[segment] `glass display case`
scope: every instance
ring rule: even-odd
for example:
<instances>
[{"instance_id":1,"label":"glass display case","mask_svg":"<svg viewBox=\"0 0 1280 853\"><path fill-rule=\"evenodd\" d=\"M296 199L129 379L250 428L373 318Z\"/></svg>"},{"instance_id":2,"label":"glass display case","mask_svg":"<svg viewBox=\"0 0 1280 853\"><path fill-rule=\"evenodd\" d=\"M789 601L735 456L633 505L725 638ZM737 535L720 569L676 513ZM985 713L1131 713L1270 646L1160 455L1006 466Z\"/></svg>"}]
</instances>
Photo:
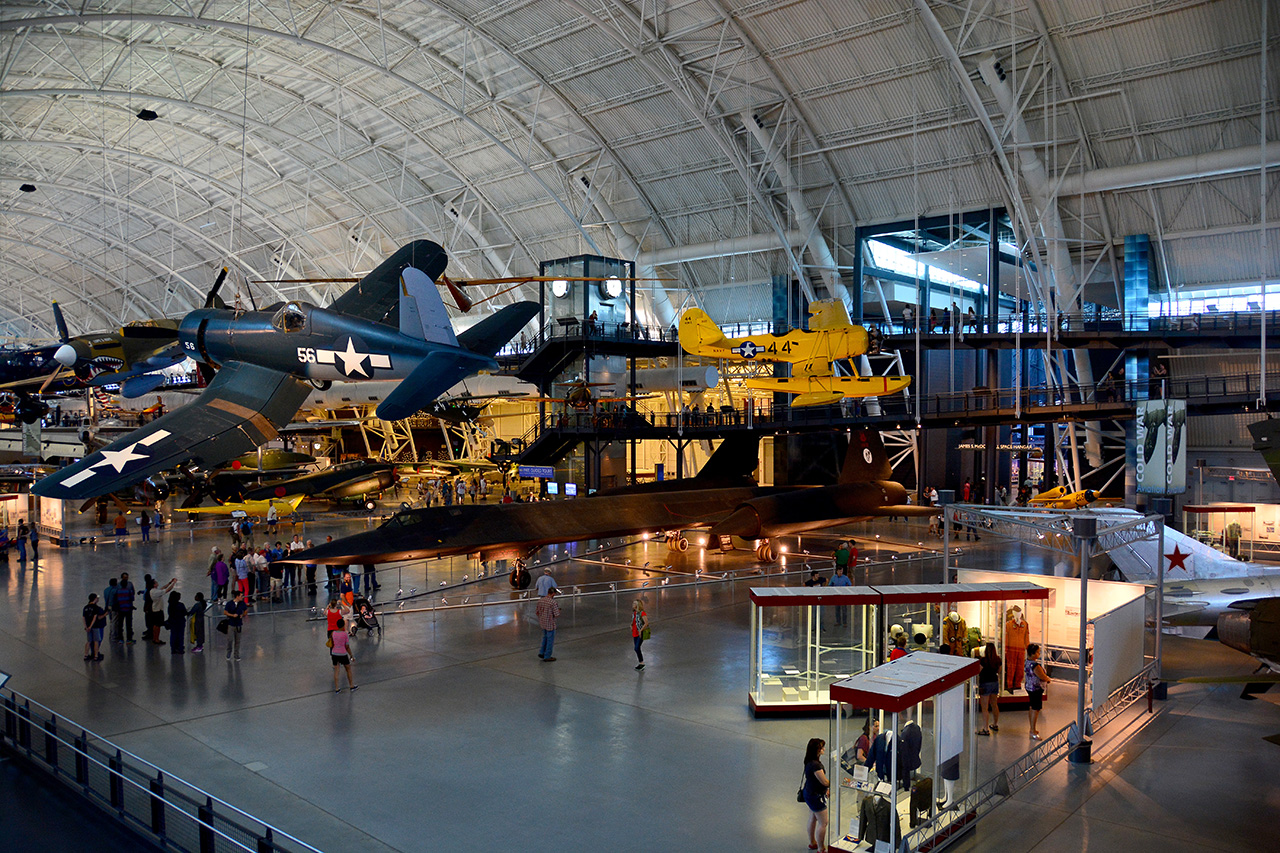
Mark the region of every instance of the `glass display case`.
<instances>
[{"instance_id":1,"label":"glass display case","mask_svg":"<svg viewBox=\"0 0 1280 853\"><path fill-rule=\"evenodd\" d=\"M973 658L919 651L830 685L831 720L828 744L830 791L827 847L836 851L874 850L880 853L912 848L902 842L913 830L939 817L954 820L965 818L950 807L975 785L974 727L974 682L980 666Z\"/></svg>"},{"instance_id":2,"label":"glass display case","mask_svg":"<svg viewBox=\"0 0 1280 853\"><path fill-rule=\"evenodd\" d=\"M824 715L829 709L829 686L836 681L914 651L945 652L970 657L980 654L985 641L995 642L1003 658L1016 657L1017 651L1006 653L1005 612L1020 614L1027 626L1025 634L1033 642L1042 642L1045 619L1043 608L1050 591L1030 582L882 585L873 586L752 588L749 704L755 715L810 712ZM1007 670L1021 684L1021 660L1007 662Z\"/></svg>"},{"instance_id":3,"label":"glass display case","mask_svg":"<svg viewBox=\"0 0 1280 853\"><path fill-rule=\"evenodd\" d=\"M966 582L950 584L901 585L895 588L879 587L883 592L887 618L898 620L889 628L889 638L893 638L895 625L911 626L906 650L930 650L967 657L980 657L987 642L994 642L1001 661L1000 671L1001 697L1008 697L1021 688L1026 647L1031 641L1045 645L1048 618L1046 609L1052 590L1034 582L1001 580L996 582Z\"/></svg>"},{"instance_id":4,"label":"glass display case","mask_svg":"<svg viewBox=\"0 0 1280 853\"><path fill-rule=\"evenodd\" d=\"M751 590L751 682L748 701L755 715L772 713L827 712L829 708L829 684L874 666L880 659L878 612L881 595L871 587L838 587L760 588Z\"/></svg>"}]
</instances>

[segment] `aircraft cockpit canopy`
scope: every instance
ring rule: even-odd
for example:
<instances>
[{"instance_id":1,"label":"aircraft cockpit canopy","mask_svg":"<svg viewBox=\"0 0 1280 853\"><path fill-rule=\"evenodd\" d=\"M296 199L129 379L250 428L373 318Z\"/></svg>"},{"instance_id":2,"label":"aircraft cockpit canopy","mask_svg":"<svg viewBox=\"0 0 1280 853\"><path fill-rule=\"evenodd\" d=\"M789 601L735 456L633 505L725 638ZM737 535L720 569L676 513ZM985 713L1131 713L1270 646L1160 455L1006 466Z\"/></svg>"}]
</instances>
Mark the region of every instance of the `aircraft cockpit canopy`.
<instances>
[{"instance_id":1,"label":"aircraft cockpit canopy","mask_svg":"<svg viewBox=\"0 0 1280 853\"><path fill-rule=\"evenodd\" d=\"M271 321L274 328L286 333L303 331L306 327L308 314L306 303L292 302L285 303L276 313Z\"/></svg>"}]
</instances>

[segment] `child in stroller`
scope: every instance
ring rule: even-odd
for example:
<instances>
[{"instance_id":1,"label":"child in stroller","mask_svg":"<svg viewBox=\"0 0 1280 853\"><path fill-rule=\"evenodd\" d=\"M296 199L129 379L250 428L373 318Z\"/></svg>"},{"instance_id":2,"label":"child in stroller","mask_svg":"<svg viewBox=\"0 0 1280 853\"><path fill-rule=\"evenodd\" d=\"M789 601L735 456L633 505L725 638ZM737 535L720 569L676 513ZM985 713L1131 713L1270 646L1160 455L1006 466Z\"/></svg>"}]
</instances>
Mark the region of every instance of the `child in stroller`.
<instances>
[{"instance_id":1,"label":"child in stroller","mask_svg":"<svg viewBox=\"0 0 1280 853\"><path fill-rule=\"evenodd\" d=\"M356 624L356 630L364 629L368 632L366 636L372 636L375 629L381 635L381 628L376 614L369 600L362 596L354 597L352 608Z\"/></svg>"}]
</instances>

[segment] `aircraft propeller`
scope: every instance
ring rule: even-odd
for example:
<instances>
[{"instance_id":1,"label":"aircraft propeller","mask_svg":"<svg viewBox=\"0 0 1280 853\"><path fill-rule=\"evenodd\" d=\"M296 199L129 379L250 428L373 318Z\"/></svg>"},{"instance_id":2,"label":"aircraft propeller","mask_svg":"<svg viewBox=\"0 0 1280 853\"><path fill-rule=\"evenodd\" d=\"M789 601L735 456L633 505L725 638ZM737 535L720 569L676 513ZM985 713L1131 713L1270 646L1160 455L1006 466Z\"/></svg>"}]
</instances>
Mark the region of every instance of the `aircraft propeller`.
<instances>
[{"instance_id":1,"label":"aircraft propeller","mask_svg":"<svg viewBox=\"0 0 1280 853\"><path fill-rule=\"evenodd\" d=\"M224 309L227 307L225 301L221 299L218 293L228 274L228 267L223 267L217 277L213 286L207 295L204 306L206 308Z\"/></svg>"},{"instance_id":2,"label":"aircraft propeller","mask_svg":"<svg viewBox=\"0 0 1280 853\"><path fill-rule=\"evenodd\" d=\"M228 268L224 266L219 273L211 289L207 295L204 306L206 308L223 309L227 308L225 301L219 295L219 291L228 274ZM196 363L199 373L206 385L211 382L216 374L215 368L202 360L197 359Z\"/></svg>"}]
</instances>

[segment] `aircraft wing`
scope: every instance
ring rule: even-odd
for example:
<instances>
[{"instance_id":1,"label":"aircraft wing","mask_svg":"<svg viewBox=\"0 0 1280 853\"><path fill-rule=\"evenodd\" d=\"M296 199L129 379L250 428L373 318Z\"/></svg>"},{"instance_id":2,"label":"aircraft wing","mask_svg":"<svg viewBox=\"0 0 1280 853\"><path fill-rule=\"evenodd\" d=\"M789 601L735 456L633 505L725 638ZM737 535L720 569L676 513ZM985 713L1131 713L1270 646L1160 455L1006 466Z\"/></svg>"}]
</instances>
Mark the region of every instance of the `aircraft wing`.
<instances>
[{"instance_id":1,"label":"aircraft wing","mask_svg":"<svg viewBox=\"0 0 1280 853\"><path fill-rule=\"evenodd\" d=\"M1179 683L1214 684L1275 684L1280 683L1280 673L1269 672L1267 673L1258 673L1231 675L1203 676L1186 677L1179 679Z\"/></svg>"},{"instance_id":2,"label":"aircraft wing","mask_svg":"<svg viewBox=\"0 0 1280 853\"><path fill-rule=\"evenodd\" d=\"M448 261L446 253L440 245L428 240L416 240L402 247L376 267L359 282L332 302L330 309L342 314L399 327L400 278L405 267L414 267L434 281L444 272Z\"/></svg>"},{"instance_id":3,"label":"aircraft wing","mask_svg":"<svg viewBox=\"0 0 1280 853\"><path fill-rule=\"evenodd\" d=\"M281 425L288 423L307 394L306 384L280 371L238 362L226 363L203 394L194 402L161 417L119 439L78 462L38 482L31 490L36 495L79 501L127 487L155 473L189 461L210 467L239 456L276 437Z\"/></svg>"}]
</instances>

